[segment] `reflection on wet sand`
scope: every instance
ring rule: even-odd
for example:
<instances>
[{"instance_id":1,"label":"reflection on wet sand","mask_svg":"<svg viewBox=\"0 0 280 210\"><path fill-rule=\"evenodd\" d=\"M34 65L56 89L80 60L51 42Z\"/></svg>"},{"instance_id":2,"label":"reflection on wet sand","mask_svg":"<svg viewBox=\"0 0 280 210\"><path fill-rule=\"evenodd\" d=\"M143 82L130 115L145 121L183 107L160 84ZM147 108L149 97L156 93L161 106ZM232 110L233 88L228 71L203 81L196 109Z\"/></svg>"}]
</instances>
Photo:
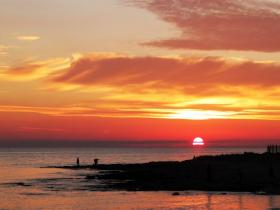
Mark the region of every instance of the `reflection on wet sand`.
<instances>
[{"instance_id":1,"label":"reflection on wet sand","mask_svg":"<svg viewBox=\"0 0 280 210\"><path fill-rule=\"evenodd\" d=\"M136 192L114 191L91 191L80 189L63 189L61 186L54 189L46 187L50 183L46 182L44 186L40 185L28 186L0 186L0 209L9 209L13 210L20 209L27 210L44 209L55 209L78 210L90 209L107 210L115 209L128 210L132 209L155 210L202 209L200 210L241 209L252 209L257 210L270 209L280 207L280 196L257 195L246 193L232 193L218 192L212 193L193 191L179 192L179 195L174 196L171 192Z\"/></svg>"},{"instance_id":2,"label":"reflection on wet sand","mask_svg":"<svg viewBox=\"0 0 280 210\"><path fill-rule=\"evenodd\" d=\"M250 209L259 210L276 208L280 208L280 196L274 195L257 195L249 193L209 192L189 191L175 193L169 192L136 192L114 191L99 191L103 189L98 187L103 183L87 183L82 177L90 171L78 171L60 170L57 172L52 171L49 175L49 178L41 178L25 180L25 182L1 185L0 188L0 209L10 209L14 210L19 209L27 210L40 209L70 209L68 210L98 209L100 210L115 209L117 205L119 209L126 210L135 209L168 210L187 209L217 210L224 209Z\"/></svg>"}]
</instances>

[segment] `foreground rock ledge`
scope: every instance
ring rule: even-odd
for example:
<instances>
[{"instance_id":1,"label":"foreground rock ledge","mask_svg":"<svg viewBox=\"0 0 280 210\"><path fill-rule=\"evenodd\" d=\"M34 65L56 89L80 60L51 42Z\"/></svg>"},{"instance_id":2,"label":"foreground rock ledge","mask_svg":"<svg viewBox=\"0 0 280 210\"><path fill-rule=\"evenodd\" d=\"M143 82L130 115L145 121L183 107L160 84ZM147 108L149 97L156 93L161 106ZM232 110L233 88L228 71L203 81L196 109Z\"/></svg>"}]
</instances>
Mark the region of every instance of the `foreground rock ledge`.
<instances>
[{"instance_id":1,"label":"foreground rock ledge","mask_svg":"<svg viewBox=\"0 0 280 210\"><path fill-rule=\"evenodd\" d=\"M251 192L260 192L270 194L280 194L280 153L273 154L269 153L258 154L254 153L246 153L242 154L236 154L212 156L202 156L180 162L154 162L139 164L108 164L93 166L64 166L59 168L76 169L92 168L100 172L84 177L89 181L93 179L101 180L105 185L107 189L116 190L143 191L156 191L160 190L169 191L194 190L211 191L228 191Z\"/></svg>"}]
</instances>

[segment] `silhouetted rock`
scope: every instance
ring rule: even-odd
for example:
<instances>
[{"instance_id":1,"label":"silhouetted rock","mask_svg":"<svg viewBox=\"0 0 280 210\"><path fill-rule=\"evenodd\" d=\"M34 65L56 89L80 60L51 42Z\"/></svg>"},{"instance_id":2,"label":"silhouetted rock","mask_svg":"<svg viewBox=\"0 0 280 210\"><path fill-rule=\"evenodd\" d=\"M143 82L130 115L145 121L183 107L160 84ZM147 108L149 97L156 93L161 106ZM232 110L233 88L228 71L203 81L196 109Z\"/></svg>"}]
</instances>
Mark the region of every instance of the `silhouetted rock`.
<instances>
[{"instance_id":1,"label":"silhouetted rock","mask_svg":"<svg viewBox=\"0 0 280 210\"><path fill-rule=\"evenodd\" d=\"M139 164L100 164L92 166L81 166L78 168L93 168L98 170L99 174L87 175L85 179L98 179L105 183L108 189L125 190L139 190L143 191L164 190L176 191L185 190L229 191L238 191L261 192L280 194L280 153L266 153L262 154L250 153L237 154L210 156L199 156L193 159L180 162L154 162ZM72 166L66 166L63 168L78 169Z\"/></svg>"}]
</instances>

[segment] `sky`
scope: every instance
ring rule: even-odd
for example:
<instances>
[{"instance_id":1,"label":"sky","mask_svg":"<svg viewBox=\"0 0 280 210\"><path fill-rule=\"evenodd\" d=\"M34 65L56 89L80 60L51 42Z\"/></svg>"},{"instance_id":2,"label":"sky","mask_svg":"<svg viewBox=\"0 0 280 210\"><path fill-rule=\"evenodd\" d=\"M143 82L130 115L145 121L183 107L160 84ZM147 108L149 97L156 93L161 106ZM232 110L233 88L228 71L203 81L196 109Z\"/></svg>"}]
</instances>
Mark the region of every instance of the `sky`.
<instances>
[{"instance_id":1,"label":"sky","mask_svg":"<svg viewBox=\"0 0 280 210\"><path fill-rule=\"evenodd\" d=\"M0 0L0 142L29 140L36 141L91 141L172 142L181 141L190 142L195 136L201 136L206 142L226 145L241 144L265 144L280 141L280 23L280 0L114 0L24 0Z\"/></svg>"}]
</instances>

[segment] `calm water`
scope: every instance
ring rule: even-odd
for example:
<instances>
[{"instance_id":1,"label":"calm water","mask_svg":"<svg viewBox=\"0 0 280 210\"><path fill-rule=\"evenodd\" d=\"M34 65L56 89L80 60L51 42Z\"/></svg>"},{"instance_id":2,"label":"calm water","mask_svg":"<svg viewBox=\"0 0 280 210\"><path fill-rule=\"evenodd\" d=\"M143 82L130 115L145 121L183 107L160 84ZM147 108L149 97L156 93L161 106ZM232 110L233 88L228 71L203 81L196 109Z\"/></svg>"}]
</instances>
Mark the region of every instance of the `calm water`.
<instances>
[{"instance_id":1,"label":"calm water","mask_svg":"<svg viewBox=\"0 0 280 210\"><path fill-rule=\"evenodd\" d=\"M260 148L206 148L202 149L182 148L157 149L111 148L79 148L75 149L71 148L41 148L14 148L6 149L1 148L0 153L0 209L21 209L26 210L41 209L63 209L80 210L92 209L96 210L111 209L119 209L123 210L134 209L143 209L147 210L158 209L170 209L174 210L191 209L275 209L280 208L280 196L255 195L250 193L198 192L191 191L181 192L181 196L172 196L170 192L134 192L104 191L96 190L96 186L103 184L96 181L87 182L84 178L85 175L95 173L94 171L86 170L75 171L59 169L41 168L45 166L74 164L76 157L79 157L81 164L91 164L94 158L99 158L102 163L129 163L155 161L178 160L190 159L195 155L230 153L242 153L246 151L263 152L264 150Z\"/></svg>"}]
</instances>

